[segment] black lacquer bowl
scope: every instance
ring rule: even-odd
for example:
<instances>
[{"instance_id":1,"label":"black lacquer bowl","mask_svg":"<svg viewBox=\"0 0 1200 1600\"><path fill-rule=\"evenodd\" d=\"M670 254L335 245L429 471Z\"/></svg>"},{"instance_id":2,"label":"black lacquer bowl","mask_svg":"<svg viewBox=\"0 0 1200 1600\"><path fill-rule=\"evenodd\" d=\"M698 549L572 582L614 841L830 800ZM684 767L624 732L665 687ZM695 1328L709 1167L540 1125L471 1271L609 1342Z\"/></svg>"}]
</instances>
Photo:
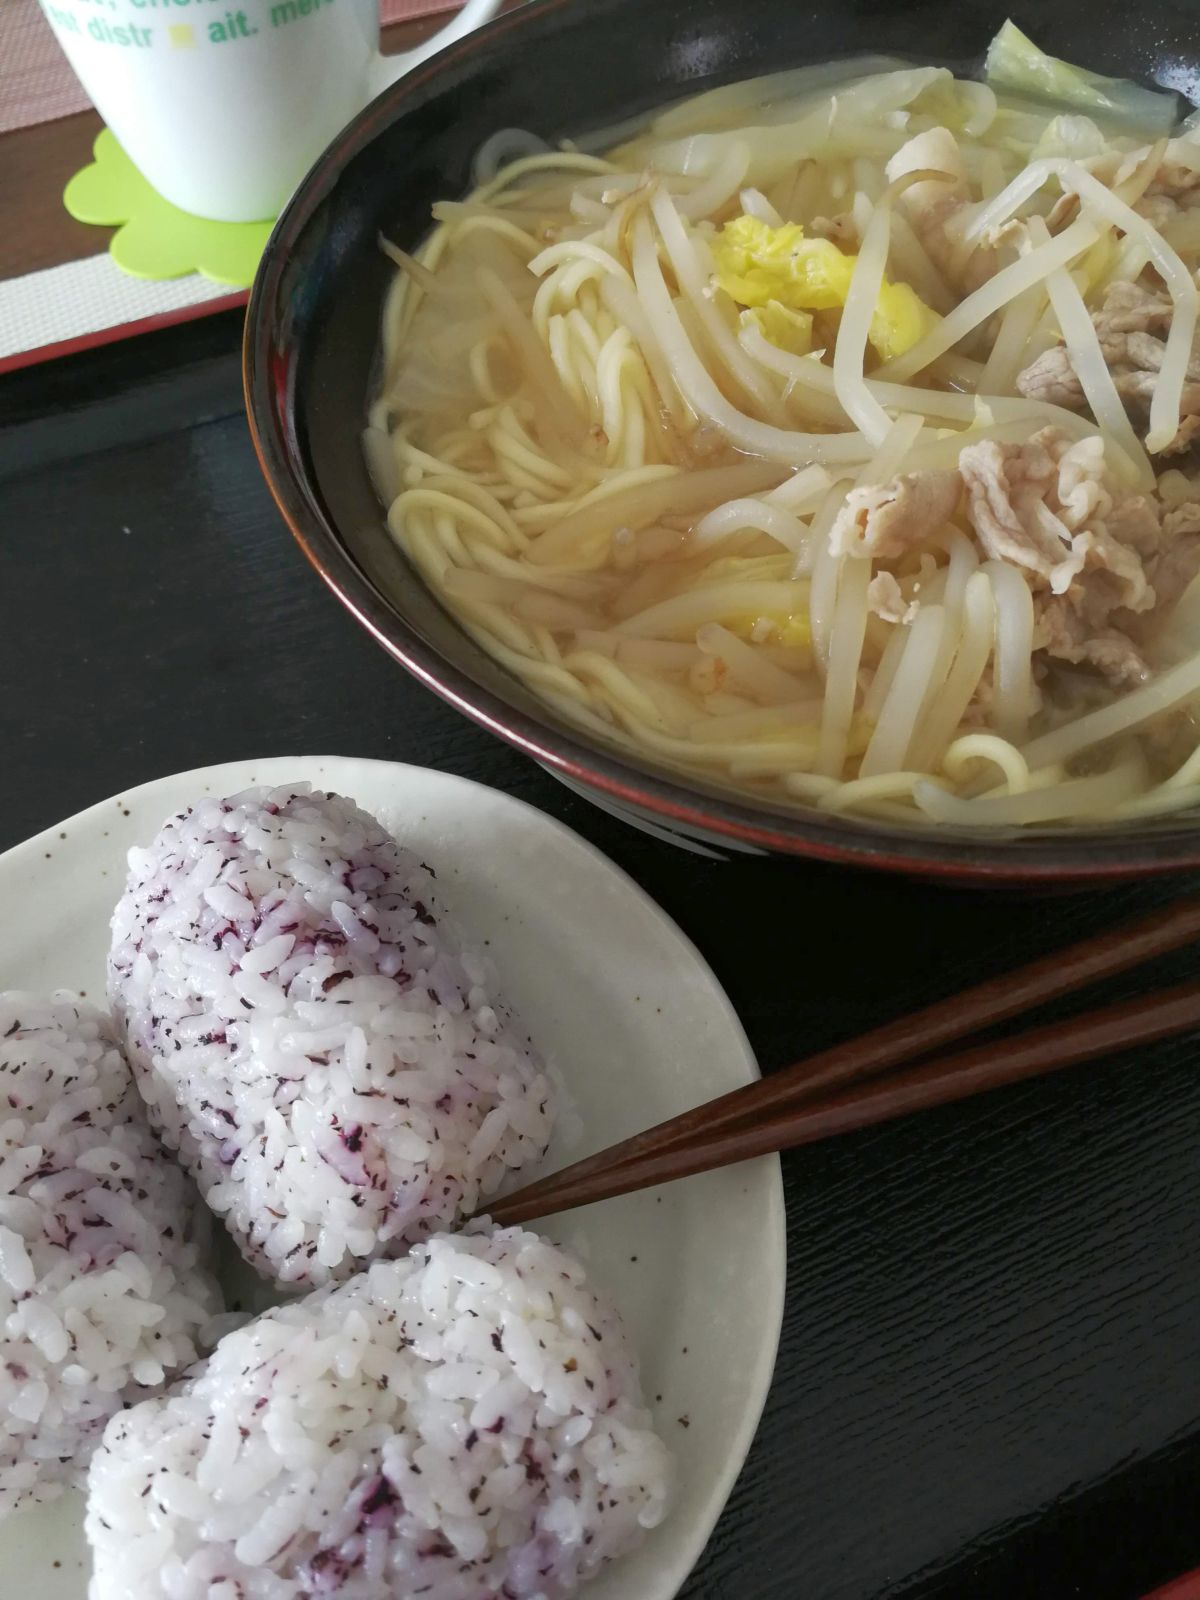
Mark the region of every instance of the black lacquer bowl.
<instances>
[{"instance_id":1,"label":"black lacquer bowl","mask_svg":"<svg viewBox=\"0 0 1200 1600\"><path fill-rule=\"evenodd\" d=\"M244 357L247 406L261 464L284 517L313 565L350 611L399 662L462 712L533 756L598 804L710 853L740 852L809 856L962 881L1085 882L1200 865L1200 822L1186 818L1038 833L986 833L902 827L772 807L610 749L562 721L469 638L429 592L388 537L360 448L384 294L393 269L377 248L379 233L411 247L428 230L432 202L466 192L475 150L499 127L524 127L550 140L602 129L702 88L802 63L881 52L972 71L1010 8L1002 0L534 0L420 66L368 107L331 145L301 185L272 234L251 298ZM1200 24L1193 4L1096 0L1082 13L1076 0L1042 0L1015 13L1042 47L1099 71L1154 82L1200 99Z\"/></svg>"}]
</instances>

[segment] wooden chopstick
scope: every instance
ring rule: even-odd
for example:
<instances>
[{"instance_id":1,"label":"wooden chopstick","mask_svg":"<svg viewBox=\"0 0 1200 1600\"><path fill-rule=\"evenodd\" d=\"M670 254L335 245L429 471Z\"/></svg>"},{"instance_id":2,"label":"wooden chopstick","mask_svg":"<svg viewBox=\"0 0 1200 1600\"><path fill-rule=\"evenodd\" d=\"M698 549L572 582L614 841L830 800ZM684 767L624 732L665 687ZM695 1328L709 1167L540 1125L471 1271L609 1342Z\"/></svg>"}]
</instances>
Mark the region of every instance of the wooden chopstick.
<instances>
[{"instance_id":1,"label":"wooden chopstick","mask_svg":"<svg viewBox=\"0 0 1200 1600\"><path fill-rule=\"evenodd\" d=\"M530 1185L488 1210L494 1216L498 1206L557 1192L563 1179L577 1181L652 1157L695 1140L756 1123L783 1110L805 1104L830 1091L867 1080L1100 980L1144 963L1200 937L1200 898L1189 898L999 976L704 1103Z\"/></svg>"},{"instance_id":2,"label":"wooden chopstick","mask_svg":"<svg viewBox=\"0 0 1200 1600\"><path fill-rule=\"evenodd\" d=\"M581 1174L572 1166L539 1184L498 1201L487 1210L497 1224L510 1225L767 1154L790 1149L1053 1072L1088 1059L1200 1027L1200 985L1187 983L929 1062L809 1104L787 1107L753 1123L725 1128L612 1167L604 1166Z\"/></svg>"},{"instance_id":3,"label":"wooden chopstick","mask_svg":"<svg viewBox=\"0 0 1200 1600\"><path fill-rule=\"evenodd\" d=\"M930 1053L941 1046L1167 952L1200 935L1200 900L1191 899L1042 959L706 1103L552 1175L488 1207L488 1215L506 1223L521 1221L863 1126L1050 1071L1128 1044L1193 1027L1189 1004L1200 992L1190 987L1152 996L921 1066L872 1088L829 1095Z\"/></svg>"}]
</instances>

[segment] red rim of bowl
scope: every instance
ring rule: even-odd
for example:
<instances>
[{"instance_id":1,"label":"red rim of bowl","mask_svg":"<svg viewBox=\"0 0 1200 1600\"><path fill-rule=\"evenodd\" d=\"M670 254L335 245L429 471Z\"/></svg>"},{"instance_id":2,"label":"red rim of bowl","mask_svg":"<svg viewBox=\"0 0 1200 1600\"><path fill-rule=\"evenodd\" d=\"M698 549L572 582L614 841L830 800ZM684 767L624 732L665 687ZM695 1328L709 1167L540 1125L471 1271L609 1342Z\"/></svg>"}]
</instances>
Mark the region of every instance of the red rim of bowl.
<instances>
[{"instance_id":1,"label":"red rim of bowl","mask_svg":"<svg viewBox=\"0 0 1200 1600\"><path fill-rule=\"evenodd\" d=\"M538 721L498 697L423 642L366 577L306 488L270 337L286 264L317 207L352 159L405 111L405 104L450 66L460 65L510 29L531 30L572 0L533 0L464 38L410 72L375 100L336 137L298 187L271 233L251 292L243 344L243 391L253 446L274 501L302 551L329 589L376 641L426 687L484 728L579 785L664 826L737 850L795 856L953 881L1066 884L1109 881L1200 866L1200 825L1153 831L1136 826L1109 830L994 835L894 828L873 820L827 819L814 810L771 812L733 794L709 795L668 777L651 774Z\"/></svg>"}]
</instances>

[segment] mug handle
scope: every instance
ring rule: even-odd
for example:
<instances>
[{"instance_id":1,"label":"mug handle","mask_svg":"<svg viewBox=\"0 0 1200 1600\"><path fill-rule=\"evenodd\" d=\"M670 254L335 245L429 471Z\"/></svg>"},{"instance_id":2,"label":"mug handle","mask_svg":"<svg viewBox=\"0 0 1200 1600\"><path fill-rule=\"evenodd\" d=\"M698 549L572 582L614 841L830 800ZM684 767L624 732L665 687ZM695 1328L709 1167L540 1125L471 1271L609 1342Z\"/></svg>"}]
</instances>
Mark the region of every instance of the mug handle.
<instances>
[{"instance_id":1,"label":"mug handle","mask_svg":"<svg viewBox=\"0 0 1200 1600\"><path fill-rule=\"evenodd\" d=\"M414 67L450 44L465 36L495 16L504 0L469 0L452 20L430 38L413 49L394 56L376 56L371 87L372 96L376 95L396 81Z\"/></svg>"}]
</instances>

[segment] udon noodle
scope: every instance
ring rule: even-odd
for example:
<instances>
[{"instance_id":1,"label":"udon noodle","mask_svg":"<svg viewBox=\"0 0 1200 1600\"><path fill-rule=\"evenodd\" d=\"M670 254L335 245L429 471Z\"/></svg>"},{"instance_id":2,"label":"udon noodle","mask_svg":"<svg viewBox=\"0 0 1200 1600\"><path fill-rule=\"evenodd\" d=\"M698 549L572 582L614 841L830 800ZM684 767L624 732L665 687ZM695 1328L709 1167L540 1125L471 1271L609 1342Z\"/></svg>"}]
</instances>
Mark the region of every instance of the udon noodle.
<instances>
[{"instance_id":1,"label":"udon noodle","mask_svg":"<svg viewBox=\"0 0 1200 1600\"><path fill-rule=\"evenodd\" d=\"M984 83L893 63L843 64L724 88L671 108L604 155L516 136L490 142L472 195L434 207L435 228L412 257L385 244L399 268L384 316L383 385L372 408L366 446L393 535L434 591L480 642L562 717L628 752L770 801L912 821L1019 826L1170 813L1200 800L1200 609L1190 584L1200 565L1200 380L1195 273L1200 254L1200 135L1175 122L1174 98L1096 78L1044 56L1009 26L994 45Z\"/></svg>"}]
</instances>

